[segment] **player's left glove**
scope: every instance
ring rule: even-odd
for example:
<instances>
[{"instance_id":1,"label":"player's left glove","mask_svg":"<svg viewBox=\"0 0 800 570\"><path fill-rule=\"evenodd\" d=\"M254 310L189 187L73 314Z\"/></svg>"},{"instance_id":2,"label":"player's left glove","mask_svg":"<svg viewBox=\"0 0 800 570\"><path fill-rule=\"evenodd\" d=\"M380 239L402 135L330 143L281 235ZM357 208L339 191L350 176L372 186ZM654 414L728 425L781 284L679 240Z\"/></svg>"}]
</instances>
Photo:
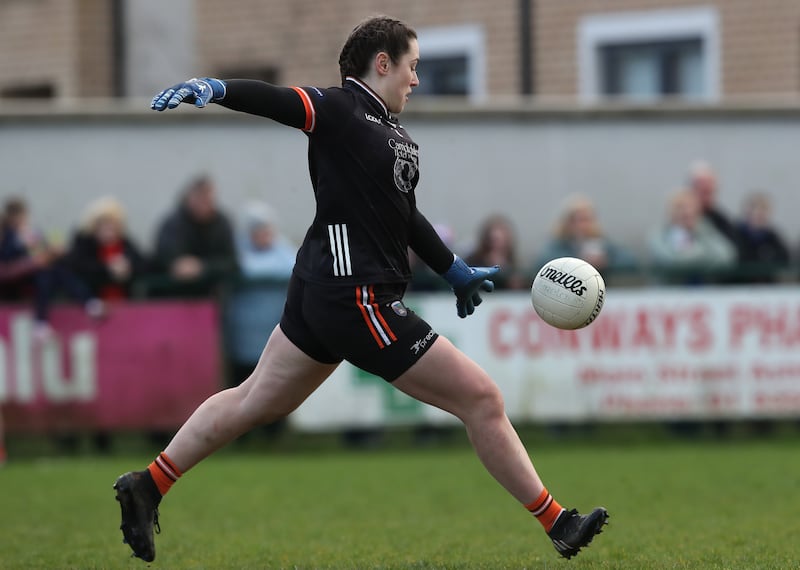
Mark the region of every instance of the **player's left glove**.
<instances>
[{"instance_id":1,"label":"player's left glove","mask_svg":"<svg viewBox=\"0 0 800 570\"><path fill-rule=\"evenodd\" d=\"M487 267L469 267L460 257L456 256L450 268L441 276L450 284L457 299L456 304L458 316L464 318L474 312L475 307L481 304L482 300L479 291L490 292L494 290L494 283L489 279L499 271L499 266Z\"/></svg>"},{"instance_id":2,"label":"player's left glove","mask_svg":"<svg viewBox=\"0 0 800 570\"><path fill-rule=\"evenodd\" d=\"M158 93L151 101L151 109L158 111L163 111L167 109L173 109L181 103L192 103L199 108L205 107L208 103L222 100L226 92L226 86L224 82L218 79L210 78L193 78L185 82L177 84Z\"/></svg>"}]
</instances>

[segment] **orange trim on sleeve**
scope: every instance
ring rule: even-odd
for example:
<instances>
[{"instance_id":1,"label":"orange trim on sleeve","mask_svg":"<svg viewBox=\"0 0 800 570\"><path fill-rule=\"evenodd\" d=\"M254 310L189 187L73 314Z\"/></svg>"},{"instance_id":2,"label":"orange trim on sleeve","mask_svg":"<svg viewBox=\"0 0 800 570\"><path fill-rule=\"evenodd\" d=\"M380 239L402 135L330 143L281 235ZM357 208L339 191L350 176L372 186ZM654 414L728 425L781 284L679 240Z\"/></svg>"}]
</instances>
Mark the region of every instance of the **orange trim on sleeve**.
<instances>
[{"instance_id":1,"label":"orange trim on sleeve","mask_svg":"<svg viewBox=\"0 0 800 570\"><path fill-rule=\"evenodd\" d=\"M304 106L306 115L305 124L303 128L304 132L313 132L315 125L315 115L316 115L312 100L306 92L301 88L294 86L290 87L300 96Z\"/></svg>"}]
</instances>

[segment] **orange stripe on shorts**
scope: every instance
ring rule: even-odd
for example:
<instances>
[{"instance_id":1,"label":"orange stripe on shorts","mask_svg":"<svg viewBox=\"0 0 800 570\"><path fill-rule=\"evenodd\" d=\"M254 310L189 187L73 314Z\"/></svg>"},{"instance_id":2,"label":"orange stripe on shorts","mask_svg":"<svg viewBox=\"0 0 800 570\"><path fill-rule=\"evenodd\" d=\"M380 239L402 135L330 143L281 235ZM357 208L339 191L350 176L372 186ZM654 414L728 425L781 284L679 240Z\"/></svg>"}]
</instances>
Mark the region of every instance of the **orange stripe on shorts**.
<instances>
[{"instance_id":1,"label":"orange stripe on shorts","mask_svg":"<svg viewBox=\"0 0 800 570\"><path fill-rule=\"evenodd\" d=\"M384 348L384 344L377 331L373 325L370 319L366 309L363 304L361 297L361 287L357 286L355 287L356 294L356 302L369 329L380 348Z\"/></svg>"},{"instance_id":2,"label":"orange stripe on shorts","mask_svg":"<svg viewBox=\"0 0 800 570\"><path fill-rule=\"evenodd\" d=\"M381 325L388 334L392 341L397 341L397 338L386 322L381 313L378 304L374 302L374 293L373 286L369 286L369 298L370 302L379 321Z\"/></svg>"}]
</instances>

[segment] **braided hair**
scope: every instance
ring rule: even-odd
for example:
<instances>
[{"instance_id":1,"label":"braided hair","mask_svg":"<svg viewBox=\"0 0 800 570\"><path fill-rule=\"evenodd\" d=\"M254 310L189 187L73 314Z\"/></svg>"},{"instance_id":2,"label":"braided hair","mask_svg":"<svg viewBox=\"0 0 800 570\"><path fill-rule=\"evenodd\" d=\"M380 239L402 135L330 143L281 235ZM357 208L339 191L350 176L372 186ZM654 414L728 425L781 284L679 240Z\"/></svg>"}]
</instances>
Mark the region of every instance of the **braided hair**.
<instances>
[{"instance_id":1,"label":"braided hair","mask_svg":"<svg viewBox=\"0 0 800 570\"><path fill-rule=\"evenodd\" d=\"M351 33L340 52L339 61L341 78L343 83L347 76L362 77L368 73L370 61L380 51L387 53L392 62L397 63L402 55L408 51L410 40L418 38L416 32L401 21L384 16L377 16L360 23Z\"/></svg>"}]
</instances>

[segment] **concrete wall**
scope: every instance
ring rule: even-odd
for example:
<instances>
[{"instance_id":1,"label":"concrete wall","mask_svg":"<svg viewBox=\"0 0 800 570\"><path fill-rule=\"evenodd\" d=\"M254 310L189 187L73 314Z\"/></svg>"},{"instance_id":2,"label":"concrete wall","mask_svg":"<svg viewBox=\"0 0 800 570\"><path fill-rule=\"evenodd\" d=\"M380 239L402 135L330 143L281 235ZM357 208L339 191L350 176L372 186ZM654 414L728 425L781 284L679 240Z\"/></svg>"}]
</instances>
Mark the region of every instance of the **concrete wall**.
<instances>
[{"instance_id":1,"label":"concrete wall","mask_svg":"<svg viewBox=\"0 0 800 570\"><path fill-rule=\"evenodd\" d=\"M503 212L517 224L523 260L530 259L549 232L564 198L575 191L592 195L607 233L634 248L641 247L643 237L663 219L666 197L684 181L688 163L701 156L718 168L723 206L737 212L743 196L752 189L764 189L774 196L777 223L794 245L800 236L796 221L800 206L800 170L795 159L800 143L800 110L698 110L660 111L647 110L565 111L408 112L403 121L421 147L422 179L417 191L419 205L432 221L452 224L460 244L470 241L479 222L490 212ZM233 215L247 198L264 198L279 211L285 233L299 242L314 212L307 172L305 135L261 118L253 118L219 109L199 111L190 108L171 113L37 115L32 113L0 116L0 170L3 174L1 197L21 193L30 199L37 219L50 228L66 232L77 222L86 203L95 196L113 192L129 207L131 228L141 243L149 246L155 225L173 203L176 193L197 172L209 172L217 182L223 203Z\"/></svg>"}]
</instances>

